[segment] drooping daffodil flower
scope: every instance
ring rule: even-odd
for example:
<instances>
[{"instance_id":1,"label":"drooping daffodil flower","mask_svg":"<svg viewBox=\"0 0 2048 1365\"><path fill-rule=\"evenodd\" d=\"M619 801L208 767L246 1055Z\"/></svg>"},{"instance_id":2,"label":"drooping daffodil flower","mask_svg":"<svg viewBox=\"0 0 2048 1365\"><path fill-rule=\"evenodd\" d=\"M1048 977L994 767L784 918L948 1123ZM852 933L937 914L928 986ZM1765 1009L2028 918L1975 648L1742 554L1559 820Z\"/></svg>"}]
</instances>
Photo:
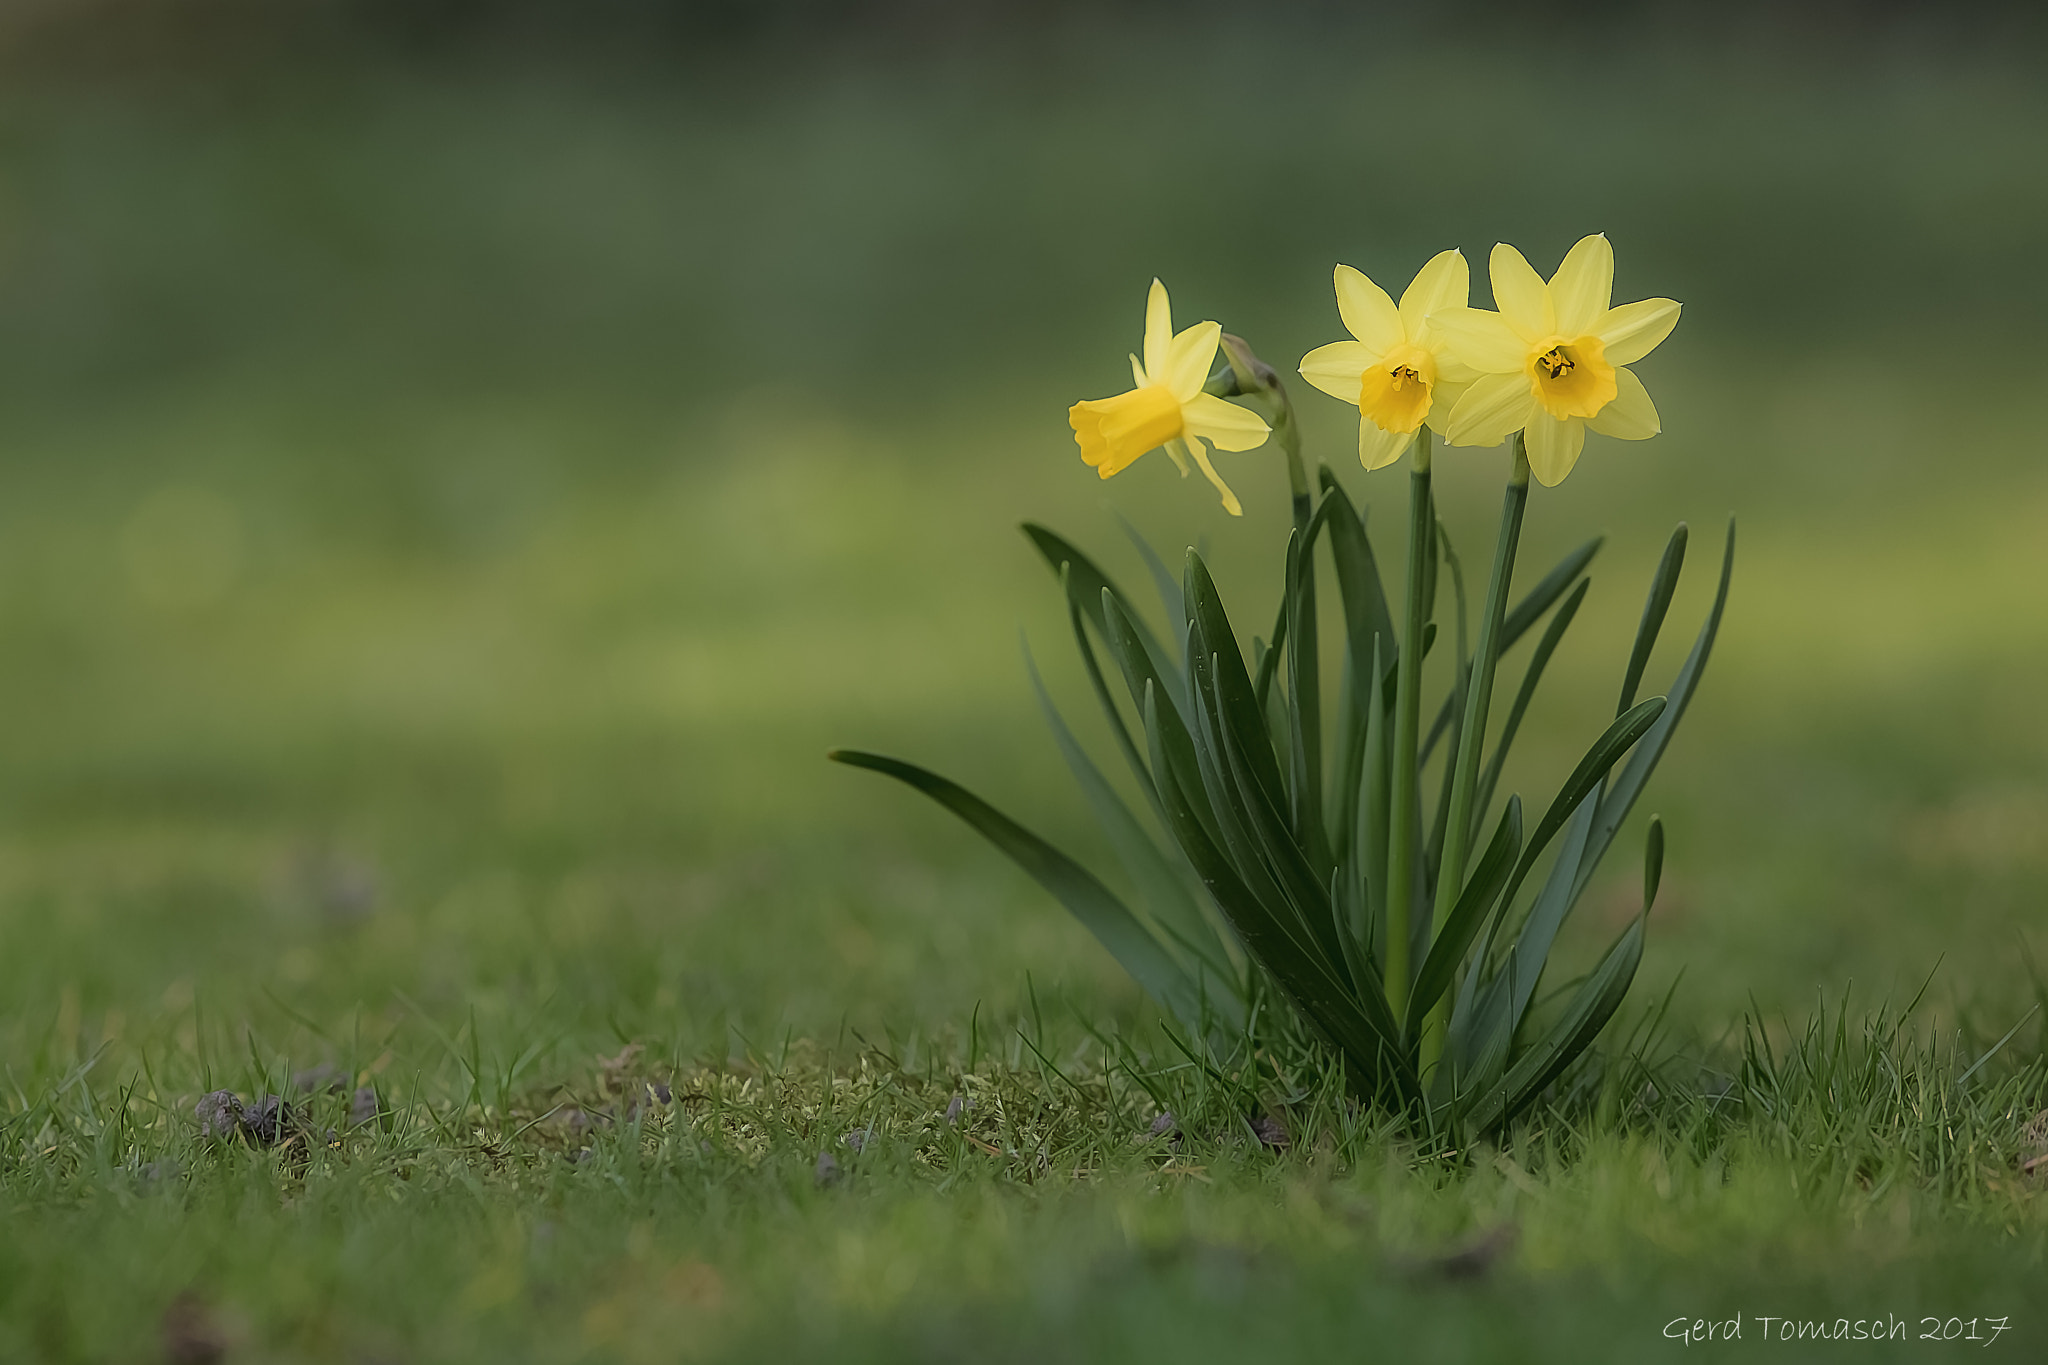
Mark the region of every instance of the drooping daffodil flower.
<instances>
[{"instance_id":1,"label":"drooping daffodil flower","mask_svg":"<svg viewBox=\"0 0 2048 1365\"><path fill-rule=\"evenodd\" d=\"M1640 380L1626 367L1645 356L1667 337L1679 318L1680 304L1662 297L1611 307L1614 253L1603 234L1580 239L1547 284L1512 245L1496 244L1489 261L1496 311L1454 306L1431 314L1430 323L1445 337L1449 353L1478 374L1451 411L1446 436L1451 445L1495 445L1516 431L1524 431L1531 472L1547 487L1566 478L1581 453L1586 428L1623 440L1645 440L1661 430L1658 412Z\"/></svg>"},{"instance_id":2,"label":"drooping daffodil flower","mask_svg":"<svg viewBox=\"0 0 2048 1365\"><path fill-rule=\"evenodd\" d=\"M1215 321L1203 321L1176 334L1172 329L1167 289L1155 278L1149 290L1142 358L1131 355L1134 389L1113 397L1076 403L1069 410L1069 420L1084 460L1107 480L1153 449L1164 448L1185 477L1190 457L1220 493L1224 507L1233 516L1242 515L1241 503L1213 467L1203 441L1222 451L1248 451L1264 443L1271 429L1256 413L1202 391L1220 344L1221 328Z\"/></svg>"},{"instance_id":3,"label":"drooping daffodil flower","mask_svg":"<svg viewBox=\"0 0 2048 1365\"><path fill-rule=\"evenodd\" d=\"M1443 336L1428 322L1434 312L1467 304L1470 272L1461 252L1452 248L1429 259L1404 292L1398 304L1365 274L1347 265L1336 265L1334 279L1340 317L1354 339L1324 345L1302 357L1299 373L1316 388L1360 408L1359 455L1366 470L1379 469L1400 460L1425 422L1439 432L1474 373L1445 351Z\"/></svg>"}]
</instances>

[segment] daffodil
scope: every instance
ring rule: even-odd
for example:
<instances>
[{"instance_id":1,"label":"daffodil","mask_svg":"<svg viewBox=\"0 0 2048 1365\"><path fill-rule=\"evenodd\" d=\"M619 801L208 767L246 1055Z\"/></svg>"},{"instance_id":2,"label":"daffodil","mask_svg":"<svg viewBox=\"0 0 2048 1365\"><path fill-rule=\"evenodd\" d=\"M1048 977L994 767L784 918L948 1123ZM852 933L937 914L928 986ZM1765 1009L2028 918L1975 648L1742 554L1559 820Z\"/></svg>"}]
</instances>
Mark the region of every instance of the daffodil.
<instances>
[{"instance_id":1,"label":"daffodil","mask_svg":"<svg viewBox=\"0 0 2048 1365\"><path fill-rule=\"evenodd\" d=\"M1360 271L1341 263L1335 269L1335 289L1341 318L1354 339L1321 346L1302 358L1300 372L1314 387L1360 408L1359 455L1366 470L1378 469L1400 460L1425 422L1437 431L1474 374L1445 351L1442 337L1427 319L1438 310L1465 305L1469 290L1469 270L1461 253L1454 249L1437 254L1419 271L1396 305L1389 295Z\"/></svg>"},{"instance_id":2,"label":"daffodil","mask_svg":"<svg viewBox=\"0 0 2048 1365\"><path fill-rule=\"evenodd\" d=\"M1156 278L1149 290L1142 358L1131 355L1134 389L1113 397L1073 404L1068 416L1084 460L1107 480L1153 449L1164 448L1185 477L1190 456L1219 492L1230 515L1242 515L1241 503L1213 467L1203 442L1233 453L1263 445L1271 429L1257 414L1203 391L1221 339L1220 324L1208 320L1174 334L1167 290Z\"/></svg>"},{"instance_id":3,"label":"daffodil","mask_svg":"<svg viewBox=\"0 0 2048 1365\"><path fill-rule=\"evenodd\" d=\"M1660 297L1612 307L1613 251L1603 234L1580 239L1547 284L1512 245L1498 244L1490 256L1490 273L1498 312L1455 306L1431 314L1430 322L1447 339L1449 353L1478 374L1450 413L1446 439L1454 445L1494 445L1517 430L1525 431L1530 468L1540 482L1552 487L1566 478L1582 450L1586 428L1627 441L1647 439L1661 430L1658 412L1640 380L1626 367L1648 354L1671 332L1681 312L1679 303Z\"/></svg>"}]
</instances>

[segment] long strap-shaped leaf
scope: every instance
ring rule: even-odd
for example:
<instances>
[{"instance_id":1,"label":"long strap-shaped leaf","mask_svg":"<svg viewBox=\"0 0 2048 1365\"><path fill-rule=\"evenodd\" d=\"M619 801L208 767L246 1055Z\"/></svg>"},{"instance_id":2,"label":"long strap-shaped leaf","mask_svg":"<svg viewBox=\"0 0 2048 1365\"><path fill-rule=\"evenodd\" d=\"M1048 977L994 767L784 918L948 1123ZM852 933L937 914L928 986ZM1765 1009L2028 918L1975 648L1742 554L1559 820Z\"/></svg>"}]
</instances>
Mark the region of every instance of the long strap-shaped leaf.
<instances>
[{"instance_id":1,"label":"long strap-shaped leaf","mask_svg":"<svg viewBox=\"0 0 2048 1365\"><path fill-rule=\"evenodd\" d=\"M1120 513L1116 513L1117 519L1143 560L1152 579L1168 620L1176 622L1185 620L1185 609L1181 585L1160 556L1132 523Z\"/></svg>"},{"instance_id":2,"label":"long strap-shaped leaf","mask_svg":"<svg viewBox=\"0 0 2048 1365\"><path fill-rule=\"evenodd\" d=\"M1382 1001L1360 1000L1347 991L1312 948L1299 941L1272 906L1250 891L1222 850L1209 842L1177 782L1161 782L1161 793L1173 818L1175 835L1219 906L1233 924L1246 948L1321 1034L1343 1051L1362 1075L1374 1080L1382 1098L1403 1105L1420 1096L1413 1065L1401 1048L1398 1029ZM1148 735L1154 736L1154 771L1169 771L1156 739L1167 722L1155 695L1148 694L1145 705Z\"/></svg>"},{"instance_id":3,"label":"long strap-shaped leaf","mask_svg":"<svg viewBox=\"0 0 2048 1365\"><path fill-rule=\"evenodd\" d=\"M1110 590L1105 589L1101 599L1108 643L1135 705L1142 714L1147 695L1156 692L1170 698L1179 685L1160 676L1148 651L1144 649L1135 618ZM1171 774L1187 795L1211 842L1219 843L1223 837L1207 798L1185 716L1179 705L1170 700L1161 721L1164 761L1169 764ZM1156 790L1164 785L1169 770L1160 768L1161 757L1154 755L1151 774Z\"/></svg>"},{"instance_id":4,"label":"long strap-shaped leaf","mask_svg":"<svg viewBox=\"0 0 2048 1365\"><path fill-rule=\"evenodd\" d=\"M1598 817L1590 831L1585 854L1574 880L1574 895L1581 891L1646 785L1692 698L1712 650L1730 590L1735 542L1735 521L1730 519L1714 603L1687 657L1675 677L1669 693L1670 704L1658 725L1652 729L1601 799Z\"/></svg>"},{"instance_id":5,"label":"long strap-shaped leaf","mask_svg":"<svg viewBox=\"0 0 2048 1365\"><path fill-rule=\"evenodd\" d=\"M1234 975L1227 952L1213 925L1203 914L1173 861L1163 854L1076 739L1052 699L1027 645L1024 650L1025 664L1033 690L1062 755L1086 797L1117 858L1149 910L1154 924L1198 959L1215 981L1228 982Z\"/></svg>"},{"instance_id":6,"label":"long strap-shaped leaf","mask_svg":"<svg viewBox=\"0 0 2048 1365\"><path fill-rule=\"evenodd\" d=\"M1604 543L1604 537L1595 537L1568 554L1541 579L1503 618L1500 652L1504 655L1573 583ZM1426 762L1437 743L1450 728L1454 717L1456 696L1446 698L1435 719L1420 752L1420 761Z\"/></svg>"},{"instance_id":7,"label":"long strap-shaped leaf","mask_svg":"<svg viewBox=\"0 0 2048 1365\"><path fill-rule=\"evenodd\" d=\"M1192 1028L1202 1027L1205 1001L1200 984L1183 969L1118 898L1080 864L960 786L917 765L864 751L832 750L828 759L886 774L922 792L963 820L1013 861L1081 921L1143 989Z\"/></svg>"},{"instance_id":8,"label":"long strap-shaped leaf","mask_svg":"<svg viewBox=\"0 0 2048 1365\"><path fill-rule=\"evenodd\" d=\"M1629 749L1651 729L1668 708L1665 697L1645 699L1616 719L1592 746L1553 801L1524 852L1501 902L1509 908L1535 860L1551 839L1586 802L1598 802L1598 791L1607 774ZM1570 902L1550 897L1548 884L1538 898L1512 947L1518 981L1511 1014L1511 1028L1518 1025L1534 992ZM1557 863L1562 868L1568 855L1583 855L1568 845Z\"/></svg>"},{"instance_id":9,"label":"long strap-shaped leaf","mask_svg":"<svg viewBox=\"0 0 2048 1365\"><path fill-rule=\"evenodd\" d=\"M1191 549L1187 556L1184 589L1195 642L1191 649L1214 660L1215 695L1234 729L1247 746L1252 773L1277 807L1286 803L1286 790L1243 656L1214 581L1200 555Z\"/></svg>"},{"instance_id":10,"label":"long strap-shaped leaf","mask_svg":"<svg viewBox=\"0 0 2048 1365\"><path fill-rule=\"evenodd\" d=\"M1624 1000L1641 958L1645 921L1639 917L1627 928L1578 990L1565 1012L1538 1041L1527 1049L1499 1083L1472 1099L1468 1114L1473 1131L1493 1131L1513 1118L1591 1044Z\"/></svg>"},{"instance_id":11,"label":"long strap-shaped leaf","mask_svg":"<svg viewBox=\"0 0 2048 1365\"><path fill-rule=\"evenodd\" d=\"M1406 1021L1406 1035L1413 1037L1452 981L1459 964L1506 883L1521 845L1522 815L1519 796L1511 797L1490 843L1478 859L1465 886L1417 974Z\"/></svg>"},{"instance_id":12,"label":"long strap-shaped leaf","mask_svg":"<svg viewBox=\"0 0 2048 1365\"><path fill-rule=\"evenodd\" d=\"M1552 617L1531 658L1494 750L1483 773L1474 803L1474 836L1490 805L1505 761L1550 660L1573 620L1590 587L1590 579L1582 579Z\"/></svg>"},{"instance_id":13,"label":"long strap-shaped leaf","mask_svg":"<svg viewBox=\"0 0 2048 1365\"><path fill-rule=\"evenodd\" d=\"M1061 580L1070 600L1100 632L1106 633L1102 604L1102 591L1107 590L1126 602L1130 601L1091 559L1058 534L1038 524L1026 522L1021 528ZM1130 620L1157 673L1174 686L1169 695L1178 706L1184 699L1183 681L1172 655L1134 612Z\"/></svg>"},{"instance_id":14,"label":"long strap-shaped leaf","mask_svg":"<svg viewBox=\"0 0 2048 1365\"><path fill-rule=\"evenodd\" d=\"M1285 899L1299 935L1314 946L1334 975L1346 981L1345 958L1325 885L1298 846L1277 809L1253 779L1243 741L1216 697L1214 657L1195 657L1191 673L1205 738L1213 734L1222 772L1228 775L1232 813L1255 845L1256 854Z\"/></svg>"}]
</instances>

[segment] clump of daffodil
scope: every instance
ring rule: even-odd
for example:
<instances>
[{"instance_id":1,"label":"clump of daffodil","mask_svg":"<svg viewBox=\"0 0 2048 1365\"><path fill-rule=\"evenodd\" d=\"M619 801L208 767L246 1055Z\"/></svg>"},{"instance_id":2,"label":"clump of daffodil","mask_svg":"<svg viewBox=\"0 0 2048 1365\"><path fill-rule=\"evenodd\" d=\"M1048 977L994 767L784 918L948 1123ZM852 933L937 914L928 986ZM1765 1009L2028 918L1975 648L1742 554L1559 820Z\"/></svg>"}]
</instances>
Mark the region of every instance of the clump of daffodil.
<instances>
[{"instance_id":1,"label":"clump of daffodil","mask_svg":"<svg viewBox=\"0 0 2048 1365\"><path fill-rule=\"evenodd\" d=\"M1603 234L1580 239L1547 284L1512 245L1500 244L1493 249L1489 266L1497 312L1450 306L1429 315L1452 357L1478 375L1450 411L1445 436L1454 445L1492 446L1517 431L1524 431L1530 468L1539 482L1552 487L1566 478L1582 450L1586 428L1623 440L1645 440L1660 431L1658 412L1641 382L1626 366L1644 357L1670 333L1680 315L1680 304L1660 297L1612 307L1613 251Z\"/></svg>"},{"instance_id":2,"label":"clump of daffodil","mask_svg":"<svg viewBox=\"0 0 2048 1365\"><path fill-rule=\"evenodd\" d=\"M1253 449L1266 441L1270 428L1260 416L1203 390L1220 343L1221 327L1214 321L1203 321L1176 334L1172 329L1168 292L1156 278L1149 290L1142 358L1131 355L1134 389L1113 397L1075 403L1068 417L1084 460L1106 480L1154 449L1164 448L1185 477L1190 457L1218 491L1230 515L1242 515L1241 503L1213 467L1203 442L1232 453Z\"/></svg>"},{"instance_id":3,"label":"clump of daffodil","mask_svg":"<svg viewBox=\"0 0 2048 1365\"><path fill-rule=\"evenodd\" d=\"M1428 321L1439 310L1465 307L1469 291L1469 271L1461 252L1453 248L1430 258L1403 293L1399 304L1362 272L1341 263L1335 269L1335 289L1341 318L1354 339L1324 345L1304 356L1299 367L1303 377L1320 390L1360 408L1359 455L1366 470L1379 469L1400 460L1425 422L1438 432L1475 373L1446 351L1443 335Z\"/></svg>"}]
</instances>

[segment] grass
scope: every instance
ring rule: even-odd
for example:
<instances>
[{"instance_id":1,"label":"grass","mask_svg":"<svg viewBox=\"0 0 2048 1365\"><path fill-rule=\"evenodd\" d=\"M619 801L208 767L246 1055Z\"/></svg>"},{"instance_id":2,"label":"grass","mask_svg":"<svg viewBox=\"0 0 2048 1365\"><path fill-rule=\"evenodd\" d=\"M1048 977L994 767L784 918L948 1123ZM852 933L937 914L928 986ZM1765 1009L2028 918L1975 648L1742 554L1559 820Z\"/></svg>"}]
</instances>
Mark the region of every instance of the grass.
<instances>
[{"instance_id":1,"label":"grass","mask_svg":"<svg viewBox=\"0 0 2048 1365\"><path fill-rule=\"evenodd\" d=\"M2048 1339L2028 1309L2048 1245L2025 1126L2047 1104L2028 950L2042 954L2043 676L2036 255L2048 222L2026 155L2048 123L2028 74L1982 53L1619 65L1592 165L1559 181L1523 167L1537 75L1504 55L1370 68L1392 106L1465 80L1451 126L1469 158L1395 156L1347 67L1284 36L1190 46L1187 69L1226 74L1263 125L1120 94L1083 55L1039 68L810 65L747 94L747 75L602 82L528 71L348 71L136 88L23 82L0 109L10 221L0 288L0 712L11 717L0 790L0 1358L138 1360L225 1340L246 1360L1217 1358L1260 1353L1631 1361L1697 1352L1661 1335L1674 1318L1776 1317L2012 1317L1993 1350L2023 1357ZM1130 985L1052 904L938 812L822 762L833 743L897 751L957 776L1062 844L1099 854L1033 712L1015 638L1060 639L1053 586L1013 523L1046 520L1131 575L1104 493L1160 542L1206 537L1232 603L1271 604L1281 478L1239 457L1244 526L1156 467L1096 486L1064 456L1063 404L1109 386L1152 272L1282 361L1330 338L1329 259L1391 274L1447 241L1555 252L1591 225L1616 237L1625 290L1683 297L1688 319L1647 375L1670 433L1643 450L1601 451L1530 515L1529 563L1604 527L1611 540L1510 784L1546 791L1600 721L1649 571L1672 521L1742 516L1740 577L1708 681L1650 796L1673 840L1629 1034L1496 1151L1429 1153L1339 1103L1314 1058L1277 1057L1225 1084L1187 1067ZM192 1111L205 1092L274 1095L322 1064L347 1085L298 1098L309 1131L284 1147L203 1141ZM1969 336L1971 401L1895 382L1901 346ZM1452 529L1483 544L1494 474L1439 462ZM1294 195L1300 212L1193 189L1212 162ZM1588 894L1577 952L1608 938L1634 871ZM1344 452L1342 414L1304 403L1312 451ZM1862 1350L1904 1359L1965 1348L1910 1340ZM389 1117L348 1125L359 1083ZM1394 495L1339 469L1384 519ZM1290 1142L1273 1151L1249 1125L1270 1113ZM1698 619L1698 562L1672 620ZM1098 217L1071 222L1075 174Z\"/></svg>"}]
</instances>

